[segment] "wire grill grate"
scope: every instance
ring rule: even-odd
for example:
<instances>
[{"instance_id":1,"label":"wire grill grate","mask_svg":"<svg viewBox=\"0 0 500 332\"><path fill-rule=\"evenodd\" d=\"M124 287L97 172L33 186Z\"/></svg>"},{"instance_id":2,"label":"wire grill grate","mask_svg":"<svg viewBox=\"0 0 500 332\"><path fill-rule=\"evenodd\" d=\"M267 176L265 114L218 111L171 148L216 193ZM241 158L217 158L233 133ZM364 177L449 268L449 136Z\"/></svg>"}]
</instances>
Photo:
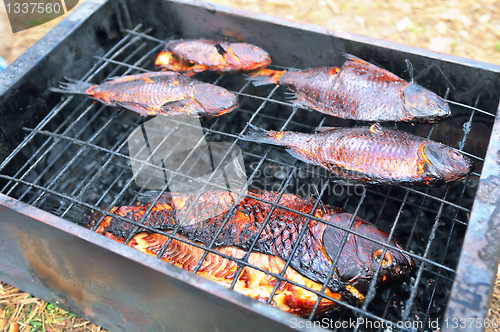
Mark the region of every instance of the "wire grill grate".
<instances>
[{"instance_id":1,"label":"wire grill grate","mask_svg":"<svg viewBox=\"0 0 500 332\"><path fill-rule=\"evenodd\" d=\"M278 191L277 202L265 202L274 208L288 209L277 203L283 194L288 192L315 198L314 211L322 202L343 208L355 216L359 216L388 231L390 239L395 238L403 245L419 267L411 282L376 294L372 283L363 306L359 308L339 301L324 294L328 279L320 292L308 289L322 298L328 298L348 310L335 311L322 316L334 320L363 318L384 323L395 329L399 321L417 321L417 330L425 330L429 321L442 317L455 274L455 270L485 155L495 115L477 108L480 95L473 106L452 101L454 86L438 66L432 65L418 73L415 78L427 82L437 76L448 88L446 96L455 118L435 125L411 126L399 123L398 128L445 143L462 151L474 160L477 170L464 181L433 188L397 186L364 188L359 195L350 187L331 177L322 169L300 163L280 149L239 141L237 137L248 129L247 122L264 128L310 132L319 126L356 125L353 121L335 119L294 107L281 88L254 87L240 75L226 76L203 74L202 80L228 88L239 96L240 108L220 118L202 121L204 134L200 141L223 141L241 146L249 180L243 189ZM5 183L0 192L63 217L69 216L78 205L100 212L103 216L110 215L102 206L130 205L138 200L144 190L135 185L129 162L136 161L144 167L159 168L148 161L133 160L128 154L127 139L134 129L142 125L145 119L127 112L97 104L84 97L67 96L34 128L25 128L27 137L0 166L0 177ZM125 30L125 36L102 57L96 57L96 64L83 76L82 80L98 83L106 78L150 71L155 57L165 41L149 36L150 30L139 25L132 30ZM247 260L257 240L257 236L247 255L241 259L229 257L214 250L215 238L207 247L188 242L206 252L196 268L197 272L208 253L214 253L239 263L238 275L246 265L296 285L302 286L284 278L284 271L278 275L250 265ZM127 219L118 217L122 220L180 241L187 241L177 235L177 228L171 232L163 232L141 225ZM26 160L13 176L1 173L7 164ZM156 195L155 203L168 188L168 182ZM347 227L343 242L350 233L366 238ZM324 221L313 216L295 211L311 220ZM202 184L227 189L208 180ZM297 244L304 237L305 227L298 236ZM386 250L393 246L375 241ZM317 305L308 319L313 322ZM188 210L194 207L200 193ZM163 255L168 243L158 255ZM260 231L264 229L270 214ZM279 286L277 281L273 295ZM339 255L333 259L335 265ZM359 326L353 330L365 329ZM229 218L229 214L219 231Z\"/></svg>"}]
</instances>

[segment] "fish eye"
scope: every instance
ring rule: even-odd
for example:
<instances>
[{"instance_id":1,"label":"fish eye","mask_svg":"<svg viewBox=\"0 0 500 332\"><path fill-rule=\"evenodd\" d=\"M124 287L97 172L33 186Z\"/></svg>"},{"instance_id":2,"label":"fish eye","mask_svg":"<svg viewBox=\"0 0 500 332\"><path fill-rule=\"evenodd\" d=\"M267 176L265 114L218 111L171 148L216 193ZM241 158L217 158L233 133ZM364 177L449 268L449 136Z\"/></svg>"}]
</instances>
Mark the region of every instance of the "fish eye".
<instances>
[{"instance_id":1,"label":"fish eye","mask_svg":"<svg viewBox=\"0 0 500 332\"><path fill-rule=\"evenodd\" d=\"M397 266L395 270L396 274L402 275L406 273L405 272L400 266Z\"/></svg>"},{"instance_id":2,"label":"fish eye","mask_svg":"<svg viewBox=\"0 0 500 332\"><path fill-rule=\"evenodd\" d=\"M450 150L450 152L449 153L452 159L457 160L461 158L461 154L454 150Z\"/></svg>"},{"instance_id":3,"label":"fish eye","mask_svg":"<svg viewBox=\"0 0 500 332\"><path fill-rule=\"evenodd\" d=\"M385 256L382 261L382 266L388 266L392 265L393 261L393 256L387 251L386 250ZM380 262L381 258L382 260L383 249L379 249L375 251L373 255L376 262Z\"/></svg>"},{"instance_id":4,"label":"fish eye","mask_svg":"<svg viewBox=\"0 0 500 332\"><path fill-rule=\"evenodd\" d=\"M432 108L436 107L436 103L431 101L427 101L427 105Z\"/></svg>"}]
</instances>

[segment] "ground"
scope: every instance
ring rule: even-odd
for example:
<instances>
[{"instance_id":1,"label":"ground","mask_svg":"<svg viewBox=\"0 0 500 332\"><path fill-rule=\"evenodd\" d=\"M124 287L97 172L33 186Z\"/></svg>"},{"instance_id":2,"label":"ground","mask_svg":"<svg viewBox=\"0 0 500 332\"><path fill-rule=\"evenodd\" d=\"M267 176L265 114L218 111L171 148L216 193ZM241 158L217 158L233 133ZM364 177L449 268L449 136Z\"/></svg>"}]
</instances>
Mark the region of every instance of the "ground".
<instances>
[{"instance_id":1,"label":"ground","mask_svg":"<svg viewBox=\"0 0 500 332\"><path fill-rule=\"evenodd\" d=\"M393 41L432 50L496 64L500 64L500 2L496 0L450 0L446 1L424 0L402 1L378 0L354 0L350 1L328 0L310 1L288 0L240 0L234 1L214 0L214 2L258 12L262 12L302 22L318 24L326 27ZM0 284L0 331L29 331L43 327L47 331L100 331L101 328L6 284ZM5 7L0 4L0 54L9 64L60 21L55 20L38 27L12 34L5 11ZM495 291L490 311L490 318L500 319L500 276L495 283Z\"/></svg>"}]
</instances>

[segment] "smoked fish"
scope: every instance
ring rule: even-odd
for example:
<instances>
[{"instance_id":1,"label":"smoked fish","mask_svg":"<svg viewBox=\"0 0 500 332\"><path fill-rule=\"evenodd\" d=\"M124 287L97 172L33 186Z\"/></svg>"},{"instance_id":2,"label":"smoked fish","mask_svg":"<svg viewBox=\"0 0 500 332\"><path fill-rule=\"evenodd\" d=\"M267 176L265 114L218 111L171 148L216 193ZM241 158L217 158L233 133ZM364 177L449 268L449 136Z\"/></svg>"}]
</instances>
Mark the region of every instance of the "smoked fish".
<instances>
[{"instance_id":1,"label":"smoked fish","mask_svg":"<svg viewBox=\"0 0 500 332\"><path fill-rule=\"evenodd\" d=\"M61 88L50 88L51 91L63 93L86 95L107 105L118 107L132 111L142 116L150 117L160 115L167 116L178 115L205 116L210 117L223 115L235 109L238 105L238 99L233 93L221 87L199 81L179 73L173 72L157 72L117 77L98 85L86 82L70 80L71 83L61 83Z\"/></svg>"},{"instance_id":2,"label":"smoked fish","mask_svg":"<svg viewBox=\"0 0 500 332\"><path fill-rule=\"evenodd\" d=\"M313 212L314 200L284 193L273 212L271 203L278 201L279 195L274 192L248 193L242 198L235 193L224 191L202 193L197 201L197 195L193 193L180 194L166 193L153 205L154 201L142 201L132 206L116 206L109 209L110 216L93 215L88 227L107 236L122 239L137 235L138 232L159 230L164 231L176 229L177 233L196 243L207 245L214 241L216 248L235 247L247 251L255 241L253 251L287 260L291 257L290 267L303 276L317 283L324 283L340 248L346 231L337 227L349 228L350 223L352 230L367 237L365 238L349 233L338 257L334 274L327 285L332 292L341 294L344 298L357 301L365 295L380 261L382 265L376 284L377 289L386 287L405 280L411 276L415 266L413 261L395 240L388 241L388 235L377 227L359 218L355 218L351 223L352 215L332 207L318 207ZM294 254L292 252L300 233L305 227L304 234ZM383 257L384 247L369 239L377 240L390 246ZM119 220L119 216L136 223L141 222L142 227ZM304 214L309 214L321 220L309 220ZM146 215L147 208L151 208L151 212ZM236 204L232 213L230 206ZM269 215L268 222L264 222Z\"/></svg>"},{"instance_id":3,"label":"smoked fish","mask_svg":"<svg viewBox=\"0 0 500 332\"><path fill-rule=\"evenodd\" d=\"M183 72L187 74L192 74L204 71L212 71L223 73L246 72L263 68L269 65L271 61L269 54L260 48L254 45L246 43L235 43L223 41L217 41L205 39L183 39L169 41L162 52L160 52L155 62L156 67L159 69Z\"/></svg>"},{"instance_id":4,"label":"smoked fish","mask_svg":"<svg viewBox=\"0 0 500 332\"><path fill-rule=\"evenodd\" d=\"M436 122L452 115L446 100L417 84L408 82L390 72L351 55L347 55L347 60L342 67L320 67L297 71L278 71L263 69L251 74L250 78L254 85L277 84L295 92L294 104L301 107L318 111L325 114L345 119L375 122L393 121L398 122Z\"/></svg>"},{"instance_id":5,"label":"smoked fish","mask_svg":"<svg viewBox=\"0 0 500 332\"><path fill-rule=\"evenodd\" d=\"M311 134L286 131L267 131L249 124L251 129L248 134L239 137L243 140L279 146L285 148L287 152L301 161L326 168L337 177L354 183L391 185L402 184L411 184L433 186L465 178L473 169L472 161L462 154L449 146L401 131L385 128L376 123L371 126L363 126L350 128L334 127L323 127L319 132Z\"/></svg>"},{"instance_id":6,"label":"smoked fish","mask_svg":"<svg viewBox=\"0 0 500 332\"><path fill-rule=\"evenodd\" d=\"M234 290L240 293L262 302L267 302L277 282L276 278L266 272L280 274L285 266L285 261L275 256L254 252L249 255L248 263L263 270L263 271L247 266L243 268L234 285ZM272 305L284 311L301 316L309 316L318 298L315 293L287 281L282 281L279 286L271 302ZM239 267L235 261L214 253L208 253L197 273L202 276L228 288L231 286ZM168 245L162 256L163 260L188 271L193 272L206 251L182 241L173 239ZM153 256L157 256L169 238L163 235L155 233L141 232L134 237L127 245ZM318 292L321 292L322 285L307 278L298 273L292 268L288 267L284 275L286 279ZM221 254L233 258L242 259L248 252L235 247L222 247L215 250ZM320 314L330 308L335 306L335 302L327 298L323 298L318 307L316 314ZM328 296L337 300L342 300L343 296L339 293L334 293L327 288L324 293ZM353 296L358 296L360 302L364 299L353 288ZM121 242L125 241L108 234L109 237Z\"/></svg>"}]
</instances>

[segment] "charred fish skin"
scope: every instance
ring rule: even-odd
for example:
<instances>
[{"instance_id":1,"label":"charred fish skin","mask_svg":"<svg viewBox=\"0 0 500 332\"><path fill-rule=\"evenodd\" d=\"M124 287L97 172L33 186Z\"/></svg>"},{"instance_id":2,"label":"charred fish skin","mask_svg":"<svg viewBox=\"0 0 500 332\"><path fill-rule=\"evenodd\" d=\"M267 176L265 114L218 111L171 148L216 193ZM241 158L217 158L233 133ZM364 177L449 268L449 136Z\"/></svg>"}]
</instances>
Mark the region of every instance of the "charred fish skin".
<instances>
[{"instance_id":1,"label":"charred fish skin","mask_svg":"<svg viewBox=\"0 0 500 332\"><path fill-rule=\"evenodd\" d=\"M385 128L377 123L369 127L337 128L323 128L314 134L280 131L266 131L250 124L251 129L248 135L241 135L239 139L283 147L289 153L301 161L326 168L337 177L356 183L379 185L395 185L408 184L434 186L465 178L474 168L471 160L456 150L443 144L401 131Z\"/></svg>"},{"instance_id":2,"label":"charred fish skin","mask_svg":"<svg viewBox=\"0 0 500 332\"><path fill-rule=\"evenodd\" d=\"M224 41L218 41L206 39L182 39L167 42L165 48L157 57L155 64L158 69L178 71L188 73L195 73L205 71L213 71L223 73L241 72L250 71L263 68L269 65L271 61L269 54L259 47L248 43L235 43Z\"/></svg>"},{"instance_id":3,"label":"charred fish skin","mask_svg":"<svg viewBox=\"0 0 500 332\"><path fill-rule=\"evenodd\" d=\"M263 270L262 271L249 267L244 267L237 279L233 289L238 292L262 302L267 302L278 280L266 272L278 274L284 270L285 262L278 257L254 252L249 255L248 263ZM287 312L302 316L309 316L318 298L317 295L302 287L283 281L277 289L270 304ZM229 288L234 280L239 268L238 263L215 253L208 253L197 273L202 276ZM187 243L177 240L172 240L165 249L161 259L193 273L206 251ZM151 255L157 256L169 238L163 235L143 232L135 236L128 245L136 249ZM304 277L289 267L285 272L284 277L317 292L321 291L322 285ZM217 252L232 258L241 259L248 253L244 250L234 247L217 248ZM316 314L320 314L337 304L333 301L325 297L319 304ZM337 300L342 300L342 294L331 292L328 288L324 291L326 295ZM119 237L114 239L123 242Z\"/></svg>"},{"instance_id":4,"label":"charred fish skin","mask_svg":"<svg viewBox=\"0 0 500 332\"><path fill-rule=\"evenodd\" d=\"M60 88L49 88L55 92L86 95L106 105L130 110L142 116L150 117L159 115L166 116L182 115L197 116L219 116L234 110L238 105L238 99L233 93L221 87L201 82L179 73L171 72L161 72L157 73L145 73L114 78L99 85L78 81L69 80L72 83L62 83Z\"/></svg>"},{"instance_id":5,"label":"charred fish skin","mask_svg":"<svg viewBox=\"0 0 500 332\"><path fill-rule=\"evenodd\" d=\"M291 258L290 266L303 275L316 282L322 283L326 281L334 260L338 256L334 277L329 280L328 287L334 292L346 292L352 294L348 286L358 289L361 295L367 289L381 258L376 255L383 252L383 247L373 242L360 239L353 234L348 235L345 245L340 247L345 231L334 226L347 228L351 223L352 215L330 207L312 212L314 201L290 194L284 194L279 202L280 205L320 218L323 221L313 220L307 221L307 217L299 213L280 207L276 208L264 227L264 221L271 212L272 205L261 201L261 199L274 203L278 197L278 193L268 192L259 195L259 199L247 197L240 201L235 210L229 217L226 224L227 210L205 219L204 211L224 194L234 199L235 194L226 192L211 192L203 195L202 202L187 214L185 208L195 195L183 195L180 202L174 196L166 195L160 199L146 218L144 224L163 231L178 228L178 233L192 241L206 245L211 243L219 229L223 226L222 231L215 240L215 246L220 247L234 246L247 251L255 240L254 251L276 256L284 260ZM384 282L378 281L378 287L386 287L407 278L414 272L414 263L394 239L387 244L402 250L387 249L388 263L382 266L380 276ZM96 232L120 238L127 238L135 227L111 217L106 217ZM388 239L387 234L360 218L356 218L353 222L353 230L386 244ZM149 206L141 202L141 206L126 206L112 208L110 212L134 221L139 221ZM297 242L298 236L305 226L307 229L293 254L293 249ZM259 231L263 227L262 234L257 238ZM175 206L180 207L174 215ZM360 251L366 254L359 255Z\"/></svg>"},{"instance_id":6,"label":"charred fish skin","mask_svg":"<svg viewBox=\"0 0 500 332\"><path fill-rule=\"evenodd\" d=\"M257 85L275 83L293 91L297 97L294 103L302 107L318 111L325 114L345 119L373 122L424 122L433 123L452 115L448 104L443 98L417 84L408 82L390 72L351 55L347 55L347 60L341 68L335 67L320 67L297 71L285 71L281 72L263 69L260 76L249 77Z\"/></svg>"}]
</instances>

